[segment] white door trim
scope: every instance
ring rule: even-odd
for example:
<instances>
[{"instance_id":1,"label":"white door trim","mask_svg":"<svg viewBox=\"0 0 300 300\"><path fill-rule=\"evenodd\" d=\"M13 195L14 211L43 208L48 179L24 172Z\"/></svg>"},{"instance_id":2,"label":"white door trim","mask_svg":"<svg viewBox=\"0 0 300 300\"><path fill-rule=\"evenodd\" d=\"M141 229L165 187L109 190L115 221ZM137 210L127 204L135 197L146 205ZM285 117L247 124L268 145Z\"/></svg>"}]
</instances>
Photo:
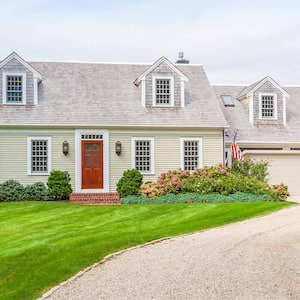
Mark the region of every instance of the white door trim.
<instances>
[{"instance_id":1,"label":"white door trim","mask_svg":"<svg viewBox=\"0 0 300 300\"><path fill-rule=\"evenodd\" d=\"M109 192L109 130L96 130L76 129L75 132L75 192L79 193L81 192L90 193L105 192ZM81 135L102 135L103 145L103 189L82 189L81 158Z\"/></svg>"}]
</instances>

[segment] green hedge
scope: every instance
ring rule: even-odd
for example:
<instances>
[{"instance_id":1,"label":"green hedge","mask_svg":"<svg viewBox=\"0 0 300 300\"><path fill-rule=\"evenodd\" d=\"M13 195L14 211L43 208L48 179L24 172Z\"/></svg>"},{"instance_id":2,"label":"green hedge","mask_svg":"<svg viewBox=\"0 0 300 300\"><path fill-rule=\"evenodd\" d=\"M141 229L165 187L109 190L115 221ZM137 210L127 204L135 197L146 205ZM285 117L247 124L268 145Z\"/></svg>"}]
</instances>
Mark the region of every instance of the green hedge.
<instances>
[{"instance_id":1,"label":"green hedge","mask_svg":"<svg viewBox=\"0 0 300 300\"><path fill-rule=\"evenodd\" d=\"M22 184L15 180L10 179L1 184L0 185L0 202L20 201L29 200L34 201L38 201L47 200L48 198L48 191L44 183L42 182L38 182L31 185L23 186Z\"/></svg>"},{"instance_id":2,"label":"green hedge","mask_svg":"<svg viewBox=\"0 0 300 300\"><path fill-rule=\"evenodd\" d=\"M56 200L64 200L69 198L69 196L72 192L72 188L70 183L71 179L68 173L63 171L57 170L52 170L48 178L47 184L48 188L46 186L43 182L37 182L33 184L25 186L15 180L10 179L1 184L0 185L0 202L19 201L33 201Z\"/></svg>"},{"instance_id":3,"label":"green hedge","mask_svg":"<svg viewBox=\"0 0 300 300\"><path fill-rule=\"evenodd\" d=\"M69 173L64 171L58 170L52 170L48 178L47 183L48 188L49 200L68 200L70 195L72 192L72 188L70 183L71 179Z\"/></svg>"},{"instance_id":4,"label":"green hedge","mask_svg":"<svg viewBox=\"0 0 300 300\"><path fill-rule=\"evenodd\" d=\"M137 196L141 194L141 187L143 179L143 175L138 170L134 169L132 169L124 171L122 176L119 180L117 184L117 191L120 195L121 197L125 197L130 195L134 195Z\"/></svg>"}]
</instances>

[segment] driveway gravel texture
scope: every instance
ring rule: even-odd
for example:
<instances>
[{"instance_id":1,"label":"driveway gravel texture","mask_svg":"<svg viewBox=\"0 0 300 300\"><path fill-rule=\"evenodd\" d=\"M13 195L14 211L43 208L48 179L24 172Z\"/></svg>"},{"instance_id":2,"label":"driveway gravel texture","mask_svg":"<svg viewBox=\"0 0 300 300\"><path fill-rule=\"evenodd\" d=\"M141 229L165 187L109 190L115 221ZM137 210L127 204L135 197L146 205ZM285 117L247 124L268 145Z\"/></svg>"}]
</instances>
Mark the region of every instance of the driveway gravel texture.
<instances>
[{"instance_id":1,"label":"driveway gravel texture","mask_svg":"<svg viewBox=\"0 0 300 300\"><path fill-rule=\"evenodd\" d=\"M43 299L75 300L118 299L241 299L300 299L300 205L296 205L271 214L204 231L168 239L142 246L133 248L110 257L79 274L44 295Z\"/></svg>"}]
</instances>

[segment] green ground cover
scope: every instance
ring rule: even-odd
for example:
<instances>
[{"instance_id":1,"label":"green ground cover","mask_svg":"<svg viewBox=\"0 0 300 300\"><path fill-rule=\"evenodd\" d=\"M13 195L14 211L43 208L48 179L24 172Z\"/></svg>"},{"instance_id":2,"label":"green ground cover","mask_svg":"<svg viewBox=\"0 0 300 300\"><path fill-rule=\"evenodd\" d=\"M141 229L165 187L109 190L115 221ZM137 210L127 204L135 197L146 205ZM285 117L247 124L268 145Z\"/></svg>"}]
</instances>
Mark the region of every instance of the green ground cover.
<instances>
[{"instance_id":1,"label":"green ground cover","mask_svg":"<svg viewBox=\"0 0 300 300\"><path fill-rule=\"evenodd\" d=\"M208 203L179 204L100 206L92 206L76 205L65 202L12 202L0 204L0 299L35 299L50 288L67 279L82 269L100 260L108 254L123 249L163 237L172 236L218 226L274 211L292 205L286 202L250 203Z\"/></svg>"}]
</instances>

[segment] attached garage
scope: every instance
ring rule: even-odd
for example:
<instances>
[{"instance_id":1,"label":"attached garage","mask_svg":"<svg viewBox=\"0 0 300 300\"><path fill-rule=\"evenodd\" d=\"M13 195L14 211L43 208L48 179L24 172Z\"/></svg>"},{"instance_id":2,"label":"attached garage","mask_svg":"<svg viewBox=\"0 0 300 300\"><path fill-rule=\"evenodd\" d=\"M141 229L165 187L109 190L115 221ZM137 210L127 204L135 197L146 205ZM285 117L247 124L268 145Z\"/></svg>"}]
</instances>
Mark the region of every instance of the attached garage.
<instances>
[{"instance_id":1,"label":"attached garage","mask_svg":"<svg viewBox=\"0 0 300 300\"><path fill-rule=\"evenodd\" d=\"M269 163L269 181L271 184L282 183L286 184L291 195L294 196L300 196L300 151L274 151L270 152L260 151L251 152L245 151L248 156L256 160L267 160Z\"/></svg>"}]
</instances>

